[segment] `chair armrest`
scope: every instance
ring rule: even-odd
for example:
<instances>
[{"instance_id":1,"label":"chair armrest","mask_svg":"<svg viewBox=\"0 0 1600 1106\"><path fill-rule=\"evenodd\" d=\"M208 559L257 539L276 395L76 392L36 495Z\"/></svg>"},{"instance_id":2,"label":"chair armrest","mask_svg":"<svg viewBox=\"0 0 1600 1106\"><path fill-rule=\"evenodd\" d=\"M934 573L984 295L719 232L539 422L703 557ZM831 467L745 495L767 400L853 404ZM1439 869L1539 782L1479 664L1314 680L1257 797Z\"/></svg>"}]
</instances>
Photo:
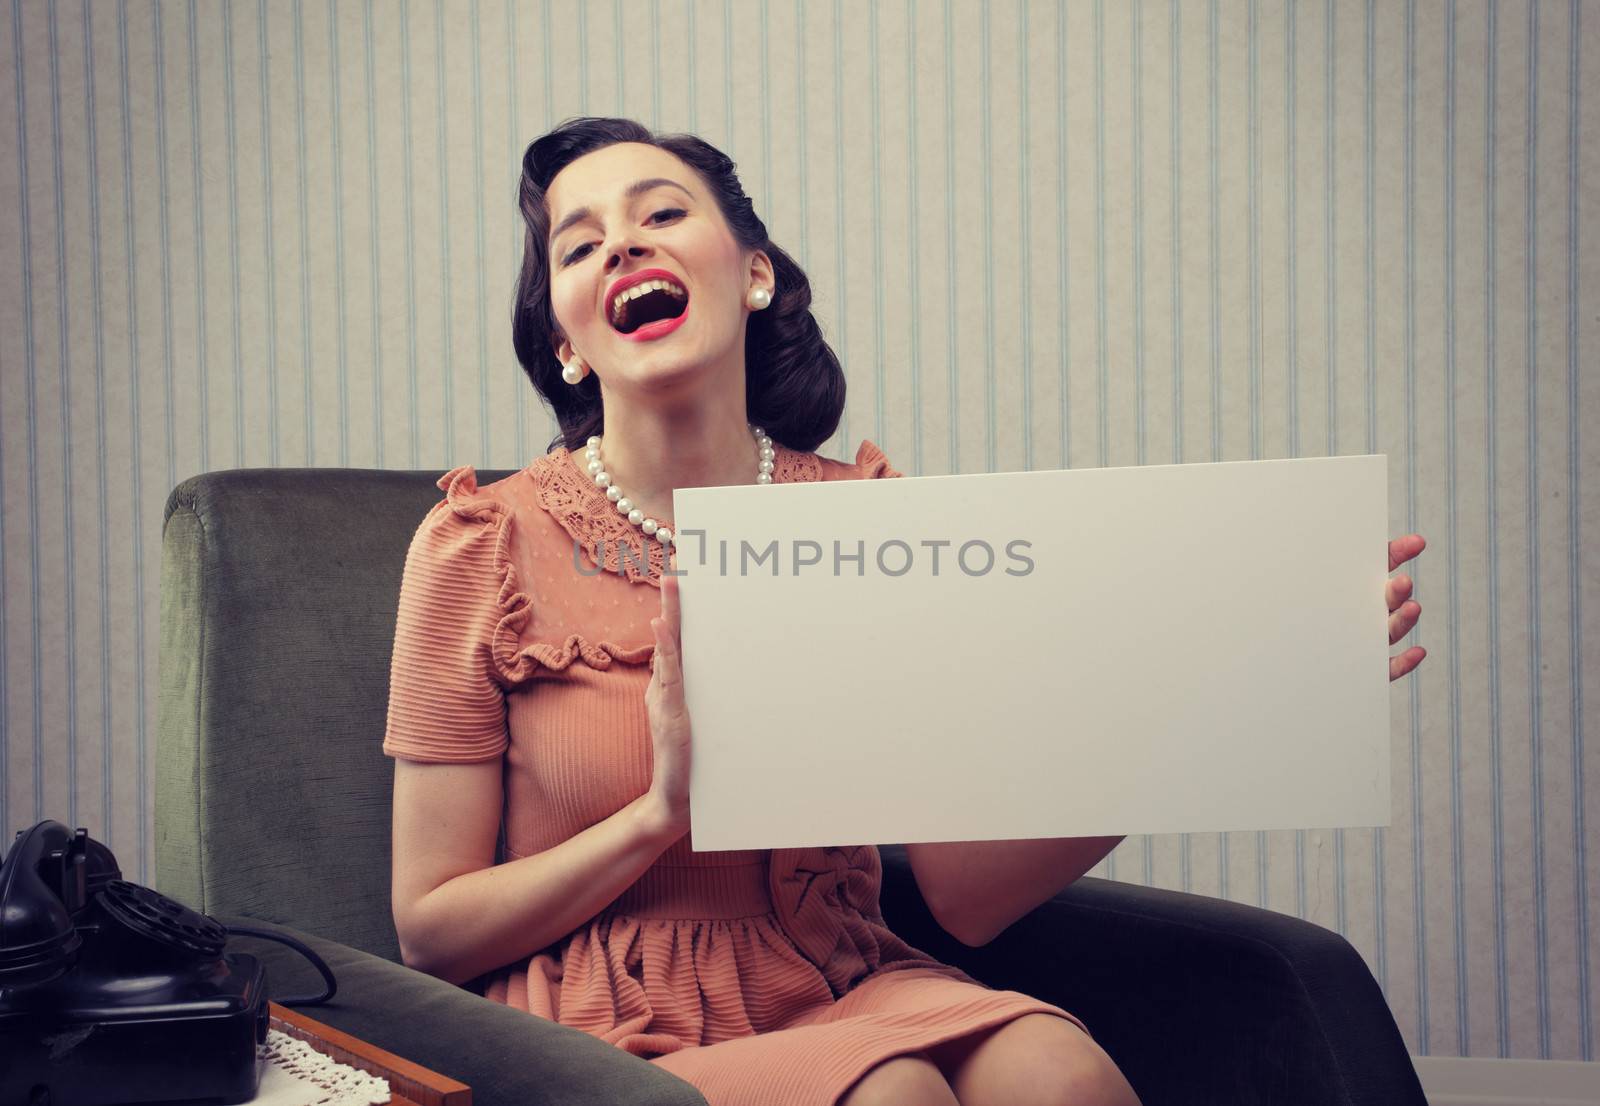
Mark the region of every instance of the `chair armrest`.
<instances>
[{"instance_id":1,"label":"chair armrest","mask_svg":"<svg viewBox=\"0 0 1600 1106\"><path fill-rule=\"evenodd\" d=\"M1368 967L1345 937L1292 916L1209 897L1084 877L980 948L967 947L944 932L924 905L903 847L880 846L884 875L881 905L888 925L908 943L996 988L1023 991L1077 1014L1126 1075L1146 1106L1295 1103L1299 1106L1427 1106L1422 1088L1390 1009Z\"/></svg>"},{"instance_id":2,"label":"chair armrest","mask_svg":"<svg viewBox=\"0 0 1600 1106\"><path fill-rule=\"evenodd\" d=\"M334 999L323 1005L295 1007L311 1017L471 1086L474 1106L612 1106L616 1104L707 1106L699 1090L669 1072L586 1033L489 1000L470 991L396 963L305 932L243 916L212 915L225 926L240 926L288 935L304 943L327 963L339 984ZM319 994L325 986L318 972L298 951L279 943L241 935L229 938L228 951L249 953L265 963L270 997Z\"/></svg>"}]
</instances>

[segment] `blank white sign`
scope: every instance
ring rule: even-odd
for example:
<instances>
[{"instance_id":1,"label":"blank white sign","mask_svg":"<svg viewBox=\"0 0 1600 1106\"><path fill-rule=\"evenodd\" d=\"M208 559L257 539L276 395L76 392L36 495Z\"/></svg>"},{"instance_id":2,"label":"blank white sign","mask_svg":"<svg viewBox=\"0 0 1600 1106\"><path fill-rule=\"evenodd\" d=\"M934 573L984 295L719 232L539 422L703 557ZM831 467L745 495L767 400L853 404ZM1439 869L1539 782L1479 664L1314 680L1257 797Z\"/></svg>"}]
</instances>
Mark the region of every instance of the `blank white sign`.
<instances>
[{"instance_id":1,"label":"blank white sign","mask_svg":"<svg viewBox=\"0 0 1600 1106\"><path fill-rule=\"evenodd\" d=\"M1361 456L685 489L675 492L685 694L693 732L691 839L696 851L1390 824L1386 455Z\"/></svg>"}]
</instances>

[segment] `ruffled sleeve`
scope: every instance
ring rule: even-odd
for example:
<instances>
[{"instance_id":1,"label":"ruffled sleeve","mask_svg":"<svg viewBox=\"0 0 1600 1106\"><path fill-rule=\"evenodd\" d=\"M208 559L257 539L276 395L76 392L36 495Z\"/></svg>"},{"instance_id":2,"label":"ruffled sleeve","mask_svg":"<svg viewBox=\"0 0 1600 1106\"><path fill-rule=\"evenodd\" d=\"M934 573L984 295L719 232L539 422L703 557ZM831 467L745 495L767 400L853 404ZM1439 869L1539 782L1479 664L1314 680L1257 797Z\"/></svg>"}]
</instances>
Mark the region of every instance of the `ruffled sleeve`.
<instances>
[{"instance_id":1,"label":"ruffled sleeve","mask_svg":"<svg viewBox=\"0 0 1600 1106\"><path fill-rule=\"evenodd\" d=\"M855 463L862 479L893 478L902 477L903 473L894 469L881 449L874 442L864 438L859 445Z\"/></svg>"},{"instance_id":2,"label":"ruffled sleeve","mask_svg":"<svg viewBox=\"0 0 1600 1106\"><path fill-rule=\"evenodd\" d=\"M504 582L497 564L504 508L487 497L478 497L473 467L462 465L437 482L447 497L431 509L415 532L406 557L399 597L383 753L390 756L429 762L478 762L502 755L509 744L504 691L495 678L493 642L501 617L500 594Z\"/></svg>"}]
</instances>

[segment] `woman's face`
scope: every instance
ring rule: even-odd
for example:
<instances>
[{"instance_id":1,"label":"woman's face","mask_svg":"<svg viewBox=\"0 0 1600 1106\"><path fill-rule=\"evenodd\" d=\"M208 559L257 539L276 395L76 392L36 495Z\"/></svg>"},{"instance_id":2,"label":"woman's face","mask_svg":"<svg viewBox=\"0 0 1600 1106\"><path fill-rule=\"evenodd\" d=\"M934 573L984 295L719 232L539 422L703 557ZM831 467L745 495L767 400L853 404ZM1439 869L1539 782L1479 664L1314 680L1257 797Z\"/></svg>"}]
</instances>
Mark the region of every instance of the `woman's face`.
<instances>
[{"instance_id":1,"label":"woman's face","mask_svg":"<svg viewBox=\"0 0 1600 1106\"><path fill-rule=\"evenodd\" d=\"M763 252L742 250L733 237L716 202L693 169L667 151L642 143L617 143L571 161L552 181L545 197L552 230L548 247L552 309L564 340L556 348L564 363L578 355L609 387L658 384L700 368L729 365L731 357L742 374L747 292L754 286L772 288L770 263ZM646 270L663 270L688 296L681 324L656 337L630 337L613 325L613 293L618 283ZM632 192L638 182L653 182L645 190Z\"/></svg>"}]
</instances>

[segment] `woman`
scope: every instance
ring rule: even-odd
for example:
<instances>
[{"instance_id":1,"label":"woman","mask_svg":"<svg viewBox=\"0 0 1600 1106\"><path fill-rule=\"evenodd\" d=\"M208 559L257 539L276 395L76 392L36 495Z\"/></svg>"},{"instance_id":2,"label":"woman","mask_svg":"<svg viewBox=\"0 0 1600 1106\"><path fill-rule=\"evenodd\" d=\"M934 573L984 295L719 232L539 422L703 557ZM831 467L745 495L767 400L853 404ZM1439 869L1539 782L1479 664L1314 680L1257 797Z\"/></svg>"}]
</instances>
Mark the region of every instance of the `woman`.
<instances>
[{"instance_id":1,"label":"woman","mask_svg":"<svg viewBox=\"0 0 1600 1106\"><path fill-rule=\"evenodd\" d=\"M812 317L807 277L767 236L726 157L692 135L657 137L631 120L575 119L531 144L524 158L520 203L528 231L513 317L517 357L561 423L559 444L518 474L480 489L469 465L448 472L409 549L400 598L385 752L395 757L393 909L405 963L456 983L481 980L486 997L586 1031L676 1073L721 1104L1032 1103L1137 1104L1133 1089L1074 1014L1015 991L995 991L899 941L879 917L880 857L873 846L694 853L688 834L691 729L682 698L676 581L668 574L674 488L900 476L874 444L863 440L852 465L813 452L835 431L845 398L844 376ZM1075 877L1060 866L1032 876L1014 912L1027 909ZM781 638L751 636L781 664ZM1120 838L1107 838L1076 872L1091 866ZM505 861L493 863L503 818Z\"/></svg>"}]
</instances>

